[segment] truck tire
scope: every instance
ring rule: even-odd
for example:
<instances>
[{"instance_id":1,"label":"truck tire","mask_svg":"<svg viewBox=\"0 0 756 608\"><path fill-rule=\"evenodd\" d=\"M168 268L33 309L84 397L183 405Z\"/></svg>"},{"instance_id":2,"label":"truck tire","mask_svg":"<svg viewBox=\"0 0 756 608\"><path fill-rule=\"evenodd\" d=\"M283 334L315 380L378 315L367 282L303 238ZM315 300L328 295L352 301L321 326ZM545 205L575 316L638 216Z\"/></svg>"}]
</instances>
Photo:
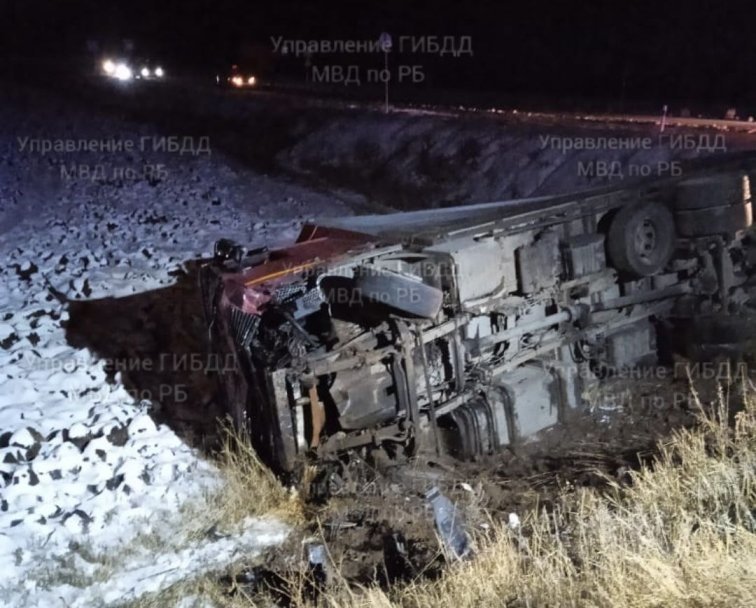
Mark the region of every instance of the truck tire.
<instances>
[{"instance_id":1,"label":"truck tire","mask_svg":"<svg viewBox=\"0 0 756 608\"><path fill-rule=\"evenodd\" d=\"M443 295L442 291L417 279L386 270L376 269L364 269L355 279L355 287L360 297L379 303L413 316L425 318L434 318L438 313L442 303Z\"/></svg>"},{"instance_id":2,"label":"truck tire","mask_svg":"<svg viewBox=\"0 0 756 608\"><path fill-rule=\"evenodd\" d=\"M691 179L681 183L678 187L674 205L677 230L680 236L693 238L720 234L731 235L740 230L747 228L751 223L750 183L748 177L735 173Z\"/></svg>"},{"instance_id":3,"label":"truck tire","mask_svg":"<svg viewBox=\"0 0 756 608\"><path fill-rule=\"evenodd\" d=\"M731 235L750 226L752 221L751 203L739 203L729 205L678 211L675 215L676 223L679 234L684 237L695 237L721 234Z\"/></svg>"},{"instance_id":4,"label":"truck tire","mask_svg":"<svg viewBox=\"0 0 756 608\"><path fill-rule=\"evenodd\" d=\"M656 274L668 263L674 251L675 243L675 226L672 214L663 204L652 202L647 202L639 205L632 205L621 208L611 221L607 238L607 247L610 260L616 269L641 277Z\"/></svg>"},{"instance_id":5,"label":"truck tire","mask_svg":"<svg viewBox=\"0 0 756 608\"><path fill-rule=\"evenodd\" d=\"M744 202L744 198L749 196L748 191L748 179L735 173L715 177L711 176L690 179L680 183L677 189L674 204L675 211L683 211L731 205Z\"/></svg>"}]
</instances>

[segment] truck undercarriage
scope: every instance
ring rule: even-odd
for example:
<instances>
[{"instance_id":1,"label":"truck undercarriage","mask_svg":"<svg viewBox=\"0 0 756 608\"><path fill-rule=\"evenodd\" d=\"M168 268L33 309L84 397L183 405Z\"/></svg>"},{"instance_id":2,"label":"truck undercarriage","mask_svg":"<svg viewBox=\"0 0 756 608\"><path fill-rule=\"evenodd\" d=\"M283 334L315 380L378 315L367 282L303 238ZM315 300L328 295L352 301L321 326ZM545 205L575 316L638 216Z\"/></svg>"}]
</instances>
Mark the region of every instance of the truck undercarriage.
<instances>
[{"instance_id":1,"label":"truck undercarriage","mask_svg":"<svg viewBox=\"0 0 756 608\"><path fill-rule=\"evenodd\" d=\"M750 336L751 210L749 175L756 175L756 158L744 157L688 171L683 176L564 196L380 216L362 216L305 226L295 244L281 250L250 250L229 241L218 241L214 261L201 269L201 284L212 352L233 356L234 370L220 376L225 403L235 425L248 432L263 458L280 472L291 472L308 460L323 460L354 450L381 450L394 457L430 453L472 461L527 439L562 421L583 405L585 394L605 379L680 353L695 359L721 352L735 356Z\"/></svg>"}]
</instances>

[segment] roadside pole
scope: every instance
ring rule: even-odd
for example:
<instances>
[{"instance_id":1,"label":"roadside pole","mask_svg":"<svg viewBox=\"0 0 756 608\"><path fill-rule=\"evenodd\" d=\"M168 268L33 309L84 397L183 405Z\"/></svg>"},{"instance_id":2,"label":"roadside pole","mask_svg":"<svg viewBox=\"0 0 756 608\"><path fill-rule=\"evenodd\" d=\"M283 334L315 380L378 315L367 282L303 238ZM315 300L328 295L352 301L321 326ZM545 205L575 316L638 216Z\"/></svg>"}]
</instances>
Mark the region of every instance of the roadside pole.
<instances>
[{"instance_id":1,"label":"roadside pole","mask_svg":"<svg viewBox=\"0 0 756 608\"><path fill-rule=\"evenodd\" d=\"M386 78L384 85L385 92L384 99L384 112L388 114L389 98L389 78ZM388 52L384 50L384 66L385 74L389 74L388 67Z\"/></svg>"},{"instance_id":2,"label":"roadside pole","mask_svg":"<svg viewBox=\"0 0 756 608\"><path fill-rule=\"evenodd\" d=\"M663 111L661 119L660 128L660 132L664 132L666 126L668 107L666 104L663 107Z\"/></svg>"},{"instance_id":3,"label":"roadside pole","mask_svg":"<svg viewBox=\"0 0 756 608\"><path fill-rule=\"evenodd\" d=\"M389 87L390 75L388 63L388 54L392 47L392 38L390 34L386 32L382 32L379 37L379 43L384 53L384 69L383 73L384 89L384 113L388 113L389 109Z\"/></svg>"}]
</instances>

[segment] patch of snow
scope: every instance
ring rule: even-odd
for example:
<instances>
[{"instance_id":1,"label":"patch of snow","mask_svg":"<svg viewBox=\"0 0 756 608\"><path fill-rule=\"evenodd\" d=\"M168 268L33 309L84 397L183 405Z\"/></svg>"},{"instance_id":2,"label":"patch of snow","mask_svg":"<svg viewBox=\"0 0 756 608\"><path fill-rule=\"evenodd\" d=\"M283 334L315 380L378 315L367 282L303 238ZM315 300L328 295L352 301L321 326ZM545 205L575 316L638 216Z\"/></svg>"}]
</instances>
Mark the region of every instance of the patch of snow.
<instances>
[{"instance_id":1,"label":"patch of snow","mask_svg":"<svg viewBox=\"0 0 756 608\"><path fill-rule=\"evenodd\" d=\"M260 554L265 548L282 543L288 532L288 527L276 520L250 518L244 523L241 534L232 537L224 537L182 549L165 551L155 551L144 549L127 562L108 572L106 580L82 586L65 584L43 587L33 581L27 581L23 589L16 592L15 598L17 605L44 608L85 608L91 606L109 606L137 599L146 594L157 592L181 581L198 576L207 571L218 572L239 558L251 559ZM104 569L79 558L78 570L85 576L96 577ZM0 536L0 550L2 550L2 541Z\"/></svg>"},{"instance_id":2,"label":"patch of snow","mask_svg":"<svg viewBox=\"0 0 756 608\"><path fill-rule=\"evenodd\" d=\"M146 405L127 391L119 374L108 383L105 362L90 351L67 344L65 325L69 301L131 295L171 285L186 262L211 254L214 241L224 236L249 245L293 240L303 220L303 209L312 215L349 213L342 204L293 185L229 167L222 154L193 157L168 154L158 160L146 153L84 152L43 155L18 148L18 134L44 133L44 138L117 139L157 135L144 126L116 123L105 118L55 111L41 102L41 112L34 115L0 95L0 297L0 569L0 595L5 606L98 606L134 597L229 562L242 550L248 557L285 538L285 525L275 521L249 521L242 536L138 553L103 580L80 586L55 581L56 564L68 560L75 579L91 577L94 566L72 552L72 546L88 546L94 553L111 552L115 555L143 535L157 534L170 539L181 524L181 507L200 501L217 486L217 471L164 424L156 425ZM98 181L86 178L62 179L61 163L115 168L159 162L165 166L164 178Z\"/></svg>"}]
</instances>

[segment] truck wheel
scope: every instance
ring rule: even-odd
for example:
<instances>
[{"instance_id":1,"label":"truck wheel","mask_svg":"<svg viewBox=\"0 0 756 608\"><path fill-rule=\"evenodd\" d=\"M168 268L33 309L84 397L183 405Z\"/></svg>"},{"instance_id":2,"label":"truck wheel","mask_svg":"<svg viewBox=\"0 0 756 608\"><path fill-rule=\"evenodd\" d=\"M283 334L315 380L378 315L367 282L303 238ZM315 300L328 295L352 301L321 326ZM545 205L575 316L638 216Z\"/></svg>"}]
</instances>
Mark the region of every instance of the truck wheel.
<instances>
[{"instance_id":1,"label":"truck wheel","mask_svg":"<svg viewBox=\"0 0 756 608\"><path fill-rule=\"evenodd\" d=\"M639 276L650 276L660 271L667 263L673 254L675 243L675 233L674 220L670 211L661 203L647 202L639 205L632 205L620 209L614 217L610 225L607 241L609 257L615 267L619 270Z\"/></svg>"},{"instance_id":2,"label":"truck wheel","mask_svg":"<svg viewBox=\"0 0 756 608\"><path fill-rule=\"evenodd\" d=\"M751 202L745 204L741 202L731 205L681 211L678 211L675 215L680 235L686 237L696 237L720 234L731 235L750 226L752 222Z\"/></svg>"},{"instance_id":3,"label":"truck wheel","mask_svg":"<svg viewBox=\"0 0 756 608\"><path fill-rule=\"evenodd\" d=\"M443 295L442 291L417 279L389 271L376 269L363 269L362 273L355 278L355 287L359 296L374 302L380 303L413 316L431 318L437 315L441 307Z\"/></svg>"},{"instance_id":4,"label":"truck wheel","mask_svg":"<svg viewBox=\"0 0 756 608\"><path fill-rule=\"evenodd\" d=\"M730 205L738 203L743 204L748 182L743 176L736 174L727 174L727 175L693 178L680 183L677 189L674 204L675 211L685 211Z\"/></svg>"},{"instance_id":5,"label":"truck wheel","mask_svg":"<svg viewBox=\"0 0 756 608\"><path fill-rule=\"evenodd\" d=\"M690 179L681 183L678 188L674 205L677 230L680 236L692 238L720 234L731 235L751 225L751 200L749 179L745 176L734 173L721 176Z\"/></svg>"}]
</instances>

